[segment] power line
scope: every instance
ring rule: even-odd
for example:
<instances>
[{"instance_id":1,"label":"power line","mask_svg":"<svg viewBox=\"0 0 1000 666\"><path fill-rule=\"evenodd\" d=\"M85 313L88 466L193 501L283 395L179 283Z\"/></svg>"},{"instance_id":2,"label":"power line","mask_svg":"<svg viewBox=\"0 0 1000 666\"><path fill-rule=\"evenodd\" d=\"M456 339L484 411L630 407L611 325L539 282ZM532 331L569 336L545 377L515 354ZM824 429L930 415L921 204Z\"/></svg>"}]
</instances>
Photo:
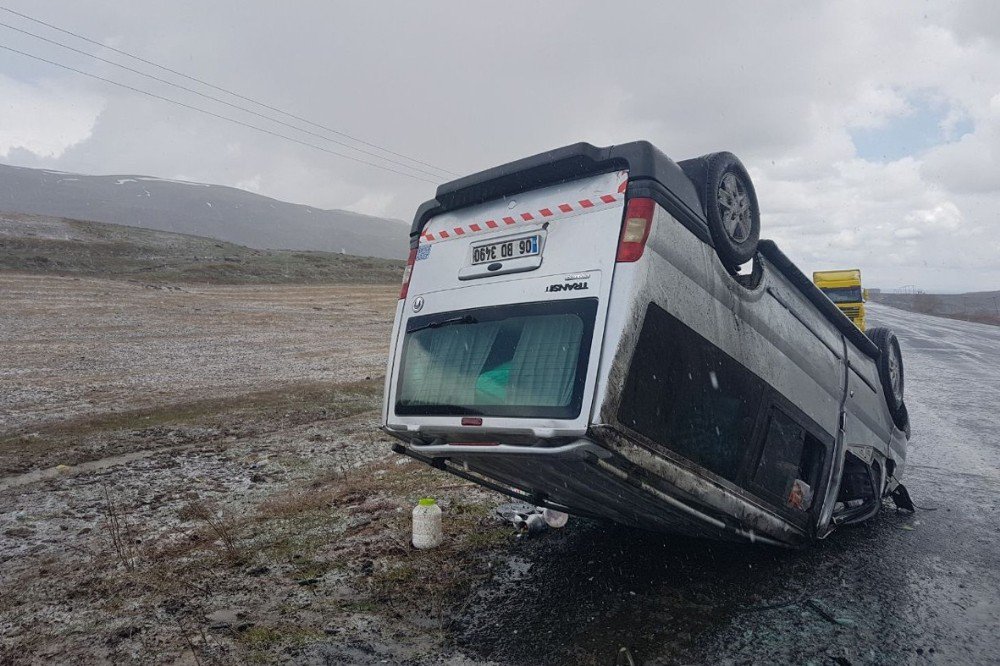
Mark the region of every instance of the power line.
<instances>
[{"instance_id":1,"label":"power line","mask_svg":"<svg viewBox=\"0 0 1000 666\"><path fill-rule=\"evenodd\" d=\"M0 44L0 49L8 51L106 83L132 91L222 120L319 150L323 152L347 159L376 168L432 184L437 184L437 182L419 176L338 152L246 122L135 87L54 61Z\"/></svg>"},{"instance_id":2,"label":"power line","mask_svg":"<svg viewBox=\"0 0 1000 666\"><path fill-rule=\"evenodd\" d=\"M254 104L296 120L348 139L355 142L436 170L454 176L460 175L444 168L410 157L302 117L223 87L208 82L204 80L184 73L120 49L111 46L77 33L0 5L1 10L119 54L202 85Z\"/></svg>"},{"instance_id":3,"label":"power line","mask_svg":"<svg viewBox=\"0 0 1000 666\"><path fill-rule=\"evenodd\" d=\"M1 26L40 40L156 81L222 104L258 117L361 153L380 160L439 179L440 175L351 145L312 131L297 126L222 99L145 72L70 46L55 40L0 22Z\"/></svg>"},{"instance_id":4,"label":"power line","mask_svg":"<svg viewBox=\"0 0 1000 666\"><path fill-rule=\"evenodd\" d=\"M258 117L361 153L435 178L440 178L440 175L351 145L308 130L247 108L165 79L70 46L59 41L50 39L0 21L1 26L40 40L136 74L222 104Z\"/></svg>"}]
</instances>

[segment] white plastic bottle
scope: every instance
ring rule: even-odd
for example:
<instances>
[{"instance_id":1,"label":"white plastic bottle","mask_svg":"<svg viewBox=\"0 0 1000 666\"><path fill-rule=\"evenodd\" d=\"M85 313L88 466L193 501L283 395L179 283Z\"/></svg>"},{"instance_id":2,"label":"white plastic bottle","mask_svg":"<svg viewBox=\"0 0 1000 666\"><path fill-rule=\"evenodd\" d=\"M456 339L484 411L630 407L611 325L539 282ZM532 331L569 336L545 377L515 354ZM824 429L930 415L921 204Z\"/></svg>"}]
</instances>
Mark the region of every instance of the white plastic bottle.
<instances>
[{"instance_id":1,"label":"white plastic bottle","mask_svg":"<svg viewBox=\"0 0 1000 666\"><path fill-rule=\"evenodd\" d=\"M412 543L415 548L422 549L428 549L436 547L442 542L443 535L442 530L442 511L433 498L421 498L412 512Z\"/></svg>"}]
</instances>

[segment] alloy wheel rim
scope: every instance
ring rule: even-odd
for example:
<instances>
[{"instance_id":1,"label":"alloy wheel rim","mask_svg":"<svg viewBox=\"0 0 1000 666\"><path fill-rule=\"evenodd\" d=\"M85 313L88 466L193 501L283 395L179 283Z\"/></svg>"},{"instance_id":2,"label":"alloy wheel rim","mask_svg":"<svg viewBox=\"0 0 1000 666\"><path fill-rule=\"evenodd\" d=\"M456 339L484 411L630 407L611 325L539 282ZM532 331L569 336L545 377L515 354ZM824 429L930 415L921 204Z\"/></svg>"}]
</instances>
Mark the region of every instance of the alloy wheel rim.
<instances>
[{"instance_id":1,"label":"alloy wheel rim","mask_svg":"<svg viewBox=\"0 0 1000 666\"><path fill-rule=\"evenodd\" d=\"M900 395L900 388L901 378L898 357L896 353L892 353L889 355L888 366L890 381L894 394L897 399Z\"/></svg>"},{"instance_id":2,"label":"alloy wheel rim","mask_svg":"<svg viewBox=\"0 0 1000 666\"><path fill-rule=\"evenodd\" d=\"M728 172L722 178L718 192L718 199L722 214L722 222L728 236L737 243L745 242L749 238L752 226L750 198L744 185L735 173Z\"/></svg>"}]
</instances>

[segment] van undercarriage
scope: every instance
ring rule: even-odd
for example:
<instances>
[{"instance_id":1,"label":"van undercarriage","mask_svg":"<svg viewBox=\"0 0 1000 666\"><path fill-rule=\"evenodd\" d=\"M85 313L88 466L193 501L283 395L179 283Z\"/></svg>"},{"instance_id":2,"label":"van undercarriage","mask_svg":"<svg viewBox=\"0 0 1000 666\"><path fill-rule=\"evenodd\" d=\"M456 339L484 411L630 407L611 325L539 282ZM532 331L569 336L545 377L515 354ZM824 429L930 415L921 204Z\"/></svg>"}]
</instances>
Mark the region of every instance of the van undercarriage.
<instances>
[{"instance_id":1,"label":"van undercarriage","mask_svg":"<svg viewBox=\"0 0 1000 666\"><path fill-rule=\"evenodd\" d=\"M742 497L687 470L678 464L657 457L618 435L614 452L586 438L550 446L448 444L440 440L427 444L394 445L395 451L526 502L587 517L609 519L633 527L684 534L689 536L786 546L799 546L809 542L806 534L792 527L747 496Z\"/></svg>"}]
</instances>

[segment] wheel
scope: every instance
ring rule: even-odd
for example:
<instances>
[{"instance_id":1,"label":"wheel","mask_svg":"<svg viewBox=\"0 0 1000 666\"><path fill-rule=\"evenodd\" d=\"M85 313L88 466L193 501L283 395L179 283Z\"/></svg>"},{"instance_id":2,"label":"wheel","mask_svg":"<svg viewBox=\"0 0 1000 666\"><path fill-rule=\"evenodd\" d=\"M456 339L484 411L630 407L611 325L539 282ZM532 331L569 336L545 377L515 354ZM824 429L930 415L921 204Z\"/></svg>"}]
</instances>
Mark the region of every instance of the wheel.
<instances>
[{"instance_id":1,"label":"wheel","mask_svg":"<svg viewBox=\"0 0 1000 666\"><path fill-rule=\"evenodd\" d=\"M878 372L885 399L894 420L898 424L905 416L906 412L904 404L904 370L899 343L893 332L889 328L875 327L867 330L866 334L879 349L880 353L877 363Z\"/></svg>"},{"instance_id":2,"label":"wheel","mask_svg":"<svg viewBox=\"0 0 1000 666\"><path fill-rule=\"evenodd\" d=\"M903 431L908 439L912 436L912 432L907 408L905 402L904 402L896 416L895 422L898 428Z\"/></svg>"},{"instance_id":3,"label":"wheel","mask_svg":"<svg viewBox=\"0 0 1000 666\"><path fill-rule=\"evenodd\" d=\"M703 200L710 232L717 252L721 261L730 271L735 272L740 266L753 258L756 252L760 234L760 213L755 191L748 172L736 156L726 151L710 155L707 165Z\"/></svg>"}]
</instances>

